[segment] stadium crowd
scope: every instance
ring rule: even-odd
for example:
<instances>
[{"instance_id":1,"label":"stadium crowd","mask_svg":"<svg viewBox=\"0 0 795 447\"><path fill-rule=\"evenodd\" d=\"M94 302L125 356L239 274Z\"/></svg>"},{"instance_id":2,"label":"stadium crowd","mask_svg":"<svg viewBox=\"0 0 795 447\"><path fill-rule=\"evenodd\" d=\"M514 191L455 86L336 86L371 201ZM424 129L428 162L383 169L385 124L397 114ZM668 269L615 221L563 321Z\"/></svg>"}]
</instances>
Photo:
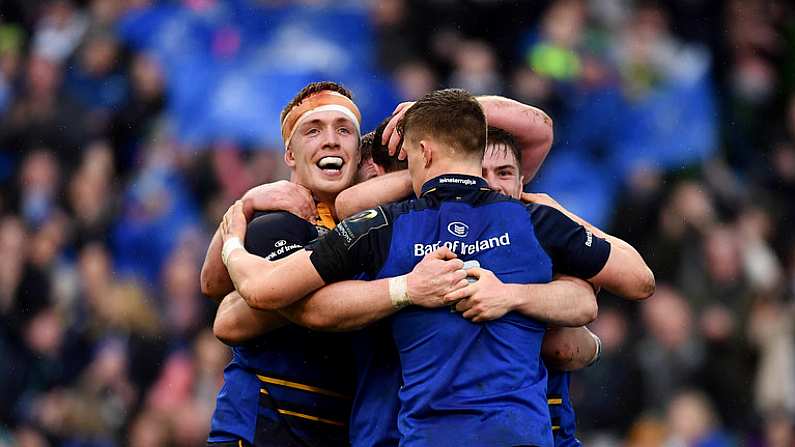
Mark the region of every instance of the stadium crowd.
<instances>
[{"instance_id":1,"label":"stadium crowd","mask_svg":"<svg viewBox=\"0 0 795 447\"><path fill-rule=\"evenodd\" d=\"M198 274L209 236L232 200L254 185L286 177L278 138L251 127L277 126L278 116L256 101L265 94L280 108L296 84L261 84L248 102L242 84L289 76L348 80L371 128L399 103L443 86L463 87L475 94L502 94L542 108L555 120L556 143L529 190L548 192L566 207L638 247L658 278L655 297L642 305L627 304L601 293L599 317L590 327L604 342L601 361L576 375L572 387L580 437L590 446L795 446L795 100L795 8L782 0L632 2L623 0L467 1L184 0L180 1L22 0L0 2L0 423L0 446L203 446L229 350L209 330L215 307L200 294ZM367 66L367 80L337 70L335 58L317 58L318 51L339 55L338 43L324 34L313 36L295 20L337 14L362 25L345 28L347 46L358 48L352 70ZM268 47L247 48L253 23L248 17L271 19L284 29L269 37L273 47L290 46L290 58ZM217 84L202 78L202 70L228 70ZM227 103L204 103L216 86ZM251 73L256 64L279 67Z\"/></svg>"}]
</instances>

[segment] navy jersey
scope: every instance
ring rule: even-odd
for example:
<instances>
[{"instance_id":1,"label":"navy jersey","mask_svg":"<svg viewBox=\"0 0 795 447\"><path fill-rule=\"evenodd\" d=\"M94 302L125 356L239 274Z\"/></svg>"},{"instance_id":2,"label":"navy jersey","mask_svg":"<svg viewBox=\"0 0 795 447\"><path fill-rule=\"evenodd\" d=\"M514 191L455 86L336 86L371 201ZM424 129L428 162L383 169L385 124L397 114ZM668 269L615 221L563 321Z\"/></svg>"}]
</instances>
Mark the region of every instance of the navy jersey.
<instances>
[{"instance_id":1,"label":"navy jersey","mask_svg":"<svg viewBox=\"0 0 795 447\"><path fill-rule=\"evenodd\" d=\"M247 344L233 347L233 359L224 371L224 384L219 394L212 420L209 442L244 441L257 447L263 445L339 446L348 445L348 424L354 379L349 334L315 332L291 324L275 330ZM301 248L318 237L318 229L309 223L287 212L260 213L248 226L245 244L248 251L271 260L279 259Z\"/></svg>"},{"instance_id":2,"label":"navy jersey","mask_svg":"<svg viewBox=\"0 0 795 447\"><path fill-rule=\"evenodd\" d=\"M576 420L573 406L570 398L569 389L571 373L565 371L549 370L548 379L548 401L555 444L555 447L579 447L582 445L576 437Z\"/></svg>"},{"instance_id":3,"label":"navy jersey","mask_svg":"<svg viewBox=\"0 0 795 447\"><path fill-rule=\"evenodd\" d=\"M490 190L483 178L458 175L443 175L425 184L420 198L362 212L345 221L315 246L310 259L325 282L340 281L363 271L372 279L397 276L410 272L424 255L444 244L464 260L477 260L505 283L541 283L551 281L554 271L588 279L601 270L609 254L609 245L555 209L535 204L527 205ZM546 325L513 312L498 320L480 324L473 323L447 308L431 310L409 307L395 314L390 321L392 335L399 355L403 383L399 393L400 409L398 424L402 445L496 445L522 445L553 446L553 439L546 394L546 371L540 359L540 349ZM365 389L373 399L384 399L383 394ZM355 412L352 419L369 416Z\"/></svg>"}]
</instances>

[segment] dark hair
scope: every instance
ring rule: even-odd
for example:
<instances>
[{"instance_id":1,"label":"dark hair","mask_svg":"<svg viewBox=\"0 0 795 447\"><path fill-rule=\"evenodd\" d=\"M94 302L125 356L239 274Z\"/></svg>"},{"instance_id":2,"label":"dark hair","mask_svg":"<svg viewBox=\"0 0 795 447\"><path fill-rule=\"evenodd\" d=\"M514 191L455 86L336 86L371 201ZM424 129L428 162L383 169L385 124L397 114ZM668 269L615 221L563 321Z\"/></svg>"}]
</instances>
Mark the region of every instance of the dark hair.
<instances>
[{"instance_id":1,"label":"dark hair","mask_svg":"<svg viewBox=\"0 0 795 447\"><path fill-rule=\"evenodd\" d=\"M372 153L374 138L375 131L372 131L365 134L361 137L360 145L361 163L363 163L368 160L372 158Z\"/></svg>"},{"instance_id":2,"label":"dark hair","mask_svg":"<svg viewBox=\"0 0 795 447\"><path fill-rule=\"evenodd\" d=\"M394 172L400 170L407 169L407 161L398 159L397 153L393 156L389 155L388 147L382 143L382 137L385 129L392 117L390 116L383 120L376 129L362 136L362 141L360 146L362 163L370 159L376 164L382 167L386 173Z\"/></svg>"},{"instance_id":3,"label":"dark hair","mask_svg":"<svg viewBox=\"0 0 795 447\"><path fill-rule=\"evenodd\" d=\"M289 112L307 98L322 91L330 91L339 93L352 100L353 96L350 90L338 83L330 81L320 81L311 83L301 89L283 109L280 115L280 123L283 123L285 118Z\"/></svg>"},{"instance_id":4,"label":"dark hair","mask_svg":"<svg viewBox=\"0 0 795 447\"><path fill-rule=\"evenodd\" d=\"M485 149L487 125L484 113L477 99L465 90L459 89L446 89L432 92L425 95L410 107L398 125L398 131L403 138L409 135L415 140L430 137L474 156L482 157Z\"/></svg>"},{"instance_id":5,"label":"dark hair","mask_svg":"<svg viewBox=\"0 0 795 447\"><path fill-rule=\"evenodd\" d=\"M488 126L487 145L494 146L494 150L502 149L504 151L510 151L514 156L517 162L518 167L521 171L522 165L522 156L515 139L512 134L504 130L494 127Z\"/></svg>"}]
</instances>

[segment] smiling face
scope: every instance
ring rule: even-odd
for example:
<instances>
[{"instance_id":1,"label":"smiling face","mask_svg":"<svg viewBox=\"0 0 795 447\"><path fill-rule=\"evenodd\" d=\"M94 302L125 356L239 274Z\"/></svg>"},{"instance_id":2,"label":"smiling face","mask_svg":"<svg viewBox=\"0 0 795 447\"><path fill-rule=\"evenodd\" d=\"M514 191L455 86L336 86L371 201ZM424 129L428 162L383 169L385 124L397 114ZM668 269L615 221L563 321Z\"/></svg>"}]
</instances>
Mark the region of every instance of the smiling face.
<instances>
[{"instance_id":1,"label":"smiling face","mask_svg":"<svg viewBox=\"0 0 795 447\"><path fill-rule=\"evenodd\" d=\"M314 113L301 122L295 130L288 149L285 153L285 162L294 171L293 180L309 189L322 201L333 201L337 194L352 184L359 164L359 137L355 124L344 114L337 111L324 111Z\"/></svg>"},{"instance_id":2,"label":"smiling face","mask_svg":"<svg viewBox=\"0 0 795 447\"><path fill-rule=\"evenodd\" d=\"M503 194L519 199L522 191L523 179L518 161L511 150L503 144L491 144L487 145L482 164L482 175L488 182L491 188Z\"/></svg>"}]
</instances>

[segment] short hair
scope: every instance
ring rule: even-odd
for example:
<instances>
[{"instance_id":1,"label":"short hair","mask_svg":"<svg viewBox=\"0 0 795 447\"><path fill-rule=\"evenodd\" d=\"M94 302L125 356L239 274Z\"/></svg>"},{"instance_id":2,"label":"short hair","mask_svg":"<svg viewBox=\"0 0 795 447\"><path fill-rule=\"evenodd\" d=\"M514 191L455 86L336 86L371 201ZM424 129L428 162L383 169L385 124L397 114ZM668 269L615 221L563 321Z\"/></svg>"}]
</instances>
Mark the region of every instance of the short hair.
<instances>
[{"instance_id":1,"label":"short hair","mask_svg":"<svg viewBox=\"0 0 795 447\"><path fill-rule=\"evenodd\" d=\"M390 156L388 146L382 143L383 132L392 118L392 115L383 120L377 128L363 136L360 147L361 151L361 162L363 163L371 158L374 163L382 167L386 173L407 169L407 160L398 160L398 152L394 155Z\"/></svg>"},{"instance_id":2,"label":"short hair","mask_svg":"<svg viewBox=\"0 0 795 447\"><path fill-rule=\"evenodd\" d=\"M505 151L509 151L514 155L519 169L521 170L522 166L522 156L515 139L512 134L504 130L494 127L489 126L488 129L487 142L487 146L494 146L494 150L500 148Z\"/></svg>"},{"instance_id":3,"label":"short hair","mask_svg":"<svg viewBox=\"0 0 795 447\"><path fill-rule=\"evenodd\" d=\"M372 159L373 155L372 151L373 147L375 130L365 133L361 138L360 145L360 149L361 159L360 163L363 163L368 160Z\"/></svg>"},{"instance_id":4,"label":"short hair","mask_svg":"<svg viewBox=\"0 0 795 447\"><path fill-rule=\"evenodd\" d=\"M322 81L318 82L314 82L307 85L299 91L283 109L280 115L280 123L283 124L286 117L289 112L307 98L322 91L331 91L341 94L349 99L353 100L353 95L351 91L342 85L332 81Z\"/></svg>"},{"instance_id":5,"label":"short hair","mask_svg":"<svg viewBox=\"0 0 795 447\"><path fill-rule=\"evenodd\" d=\"M403 138L411 133L413 139L432 138L440 141L450 146L461 150L468 154L482 158L485 149L487 129L486 118L482 108L476 98L467 91L460 89L445 89L435 91L425 95L409 108L398 125L398 132Z\"/></svg>"}]
</instances>

